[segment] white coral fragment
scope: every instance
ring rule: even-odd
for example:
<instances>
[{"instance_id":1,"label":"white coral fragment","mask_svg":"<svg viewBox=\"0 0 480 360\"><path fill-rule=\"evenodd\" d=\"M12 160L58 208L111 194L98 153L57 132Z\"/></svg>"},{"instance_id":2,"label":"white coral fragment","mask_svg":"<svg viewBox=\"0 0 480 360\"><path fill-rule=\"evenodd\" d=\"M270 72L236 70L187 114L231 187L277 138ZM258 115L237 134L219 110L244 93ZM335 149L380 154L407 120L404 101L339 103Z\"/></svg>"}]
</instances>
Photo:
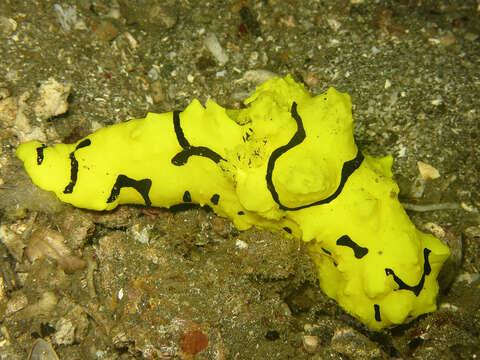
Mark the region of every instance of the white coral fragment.
<instances>
[{"instance_id":1,"label":"white coral fragment","mask_svg":"<svg viewBox=\"0 0 480 360\"><path fill-rule=\"evenodd\" d=\"M212 54L216 59L220 65L221 65L225 64L228 60L228 56L220 44L215 34L213 33L208 33L205 39L205 45L207 48Z\"/></svg>"},{"instance_id":2,"label":"white coral fragment","mask_svg":"<svg viewBox=\"0 0 480 360\"><path fill-rule=\"evenodd\" d=\"M34 110L38 119L43 120L66 113L68 109L68 104L67 99L70 93L72 85L68 83L64 84L59 83L54 78L50 78L41 84L39 92L39 97L35 105Z\"/></svg>"}]
</instances>

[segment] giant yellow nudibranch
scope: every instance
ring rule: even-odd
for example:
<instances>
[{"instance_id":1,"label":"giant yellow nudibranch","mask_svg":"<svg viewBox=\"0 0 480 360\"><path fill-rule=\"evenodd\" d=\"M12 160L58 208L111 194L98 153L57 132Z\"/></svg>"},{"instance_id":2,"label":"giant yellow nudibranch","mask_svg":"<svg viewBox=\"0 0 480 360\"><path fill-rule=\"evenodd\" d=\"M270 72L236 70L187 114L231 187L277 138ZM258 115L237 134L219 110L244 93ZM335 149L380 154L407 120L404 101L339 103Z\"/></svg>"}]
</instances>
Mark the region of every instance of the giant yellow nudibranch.
<instances>
[{"instance_id":1,"label":"giant yellow nudibranch","mask_svg":"<svg viewBox=\"0 0 480 360\"><path fill-rule=\"evenodd\" d=\"M246 109L228 110L209 100L204 108L196 99L182 112L177 111L161 114L148 113L146 117L103 128L74 144L58 144L50 147L38 142L24 143L16 151L34 183L43 189L53 191L63 201L79 207L97 210L110 210L121 204L143 204L147 206L168 207L181 203L196 203L209 206L219 215L232 219L237 228L246 229L253 225L285 231L307 242L307 248L317 266L321 289L350 313L375 330L410 321L418 315L436 310L437 276L443 263L449 255L449 249L434 236L420 232L411 222L398 200L398 186L392 179L390 156L378 159L363 154L358 150L353 137L353 122L349 96L331 88L324 93L313 97L301 86L288 77L271 79L259 86L254 94L245 101Z\"/></svg>"}]
</instances>

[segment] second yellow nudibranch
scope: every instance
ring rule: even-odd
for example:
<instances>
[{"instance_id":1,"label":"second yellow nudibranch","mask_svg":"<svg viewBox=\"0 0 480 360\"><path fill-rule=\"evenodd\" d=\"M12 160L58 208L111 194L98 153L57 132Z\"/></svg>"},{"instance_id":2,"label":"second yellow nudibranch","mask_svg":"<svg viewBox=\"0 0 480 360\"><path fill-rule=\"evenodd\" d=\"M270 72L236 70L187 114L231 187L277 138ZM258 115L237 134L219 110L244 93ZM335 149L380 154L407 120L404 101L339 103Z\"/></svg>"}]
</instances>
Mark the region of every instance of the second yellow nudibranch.
<instances>
[{"instance_id":1,"label":"second yellow nudibranch","mask_svg":"<svg viewBox=\"0 0 480 360\"><path fill-rule=\"evenodd\" d=\"M392 157L376 158L361 154L354 141L350 97L332 88L314 97L288 76L270 80L259 86L254 94L245 101L246 109L228 110L209 100L204 108L196 99L182 112L177 111L161 114L148 113L146 117L103 128L74 144L58 144L50 147L38 142L29 142L21 145L17 152L33 182L43 189L52 191L63 201L78 207L96 210L110 210L121 204L143 204L147 206L168 207L181 203L196 203L210 206L218 215L232 219L237 229L246 229L253 225L287 232L307 242L307 248L317 266L321 288L347 311L373 329L379 329L407 322L422 314L436 310L437 276L450 251L440 240L416 229L398 201L398 187L391 177Z\"/></svg>"}]
</instances>

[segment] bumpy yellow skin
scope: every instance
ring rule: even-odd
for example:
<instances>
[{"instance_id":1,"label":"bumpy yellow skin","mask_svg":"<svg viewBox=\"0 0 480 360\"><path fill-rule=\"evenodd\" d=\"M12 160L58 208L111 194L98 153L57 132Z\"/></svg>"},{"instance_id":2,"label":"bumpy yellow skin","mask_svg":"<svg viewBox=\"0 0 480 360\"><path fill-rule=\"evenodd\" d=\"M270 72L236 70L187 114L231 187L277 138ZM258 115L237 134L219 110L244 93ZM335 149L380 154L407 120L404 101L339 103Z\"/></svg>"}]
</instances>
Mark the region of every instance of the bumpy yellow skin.
<instances>
[{"instance_id":1,"label":"bumpy yellow skin","mask_svg":"<svg viewBox=\"0 0 480 360\"><path fill-rule=\"evenodd\" d=\"M33 182L43 189L53 191L63 201L79 207L97 210L110 210L121 204L144 204L148 206L167 207L186 202L208 205L219 215L230 218L239 229L246 229L253 225L285 231L304 240L317 266L321 288L350 313L375 330L407 322L421 314L435 310L438 287L436 279L442 265L449 255L449 249L434 236L417 231L397 199L398 186L392 179L390 156L378 159L360 154L354 141L350 97L332 88L314 97L288 76L282 79L276 78L263 83L246 102L247 108L240 110L228 110L209 100L204 108L196 99L184 111L159 114L149 113L146 117L103 128L74 144L59 144L49 147L37 142L22 143L17 152Z\"/></svg>"}]
</instances>

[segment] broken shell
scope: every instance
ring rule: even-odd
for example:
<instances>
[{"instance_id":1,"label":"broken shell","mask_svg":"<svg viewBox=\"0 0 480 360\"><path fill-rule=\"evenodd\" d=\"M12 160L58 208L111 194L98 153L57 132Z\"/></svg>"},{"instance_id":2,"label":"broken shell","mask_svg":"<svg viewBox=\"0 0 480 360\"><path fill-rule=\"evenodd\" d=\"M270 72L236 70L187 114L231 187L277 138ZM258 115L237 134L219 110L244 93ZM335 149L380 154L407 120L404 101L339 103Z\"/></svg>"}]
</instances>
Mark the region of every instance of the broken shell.
<instances>
[{"instance_id":1,"label":"broken shell","mask_svg":"<svg viewBox=\"0 0 480 360\"><path fill-rule=\"evenodd\" d=\"M25 253L30 262L46 257L50 258L58 262L58 263L66 273L72 273L77 270L84 268L86 264L85 261L78 257L71 254L71 250L64 244L64 238L60 233L47 229L40 229L33 232L29 242L25 251Z\"/></svg>"},{"instance_id":2,"label":"broken shell","mask_svg":"<svg viewBox=\"0 0 480 360\"><path fill-rule=\"evenodd\" d=\"M319 343L319 339L317 336L305 335L304 335L302 340L305 351L309 353L314 353L317 349Z\"/></svg>"},{"instance_id":3,"label":"broken shell","mask_svg":"<svg viewBox=\"0 0 480 360\"><path fill-rule=\"evenodd\" d=\"M430 165L426 163L419 161L418 160L417 165L420 176L424 179L435 179L439 177L440 177L439 171L437 169Z\"/></svg>"},{"instance_id":4,"label":"broken shell","mask_svg":"<svg viewBox=\"0 0 480 360\"><path fill-rule=\"evenodd\" d=\"M50 343L42 339L37 339L33 344L27 360L59 360L59 359L56 353L53 349Z\"/></svg>"},{"instance_id":5,"label":"broken shell","mask_svg":"<svg viewBox=\"0 0 480 360\"><path fill-rule=\"evenodd\" d=\"M49 118L63 114L68 110L68 103L67 99L71 92L72 85L68 83L62 84L56 81L53 77L43 82L39 90L39 98L36 103L35 108L35 113L38 119L45 120L49 119Z\"/></svg>"}]
</instances>

